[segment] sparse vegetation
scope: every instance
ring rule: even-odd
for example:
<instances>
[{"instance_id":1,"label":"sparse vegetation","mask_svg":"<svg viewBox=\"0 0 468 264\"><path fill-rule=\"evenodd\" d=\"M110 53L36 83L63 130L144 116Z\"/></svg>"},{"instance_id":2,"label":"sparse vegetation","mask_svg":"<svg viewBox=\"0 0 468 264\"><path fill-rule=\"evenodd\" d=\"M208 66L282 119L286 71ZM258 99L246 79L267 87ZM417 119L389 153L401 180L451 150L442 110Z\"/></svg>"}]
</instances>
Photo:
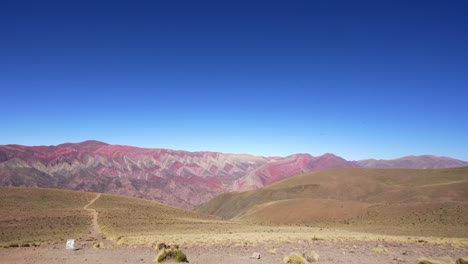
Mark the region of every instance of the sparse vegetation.
<instances>
[{"instance_id":1,"label":"sparse vegetation","mask_svg":"<svg viewBox=\"0 0 468 264\"><path fill-rule=\"evenodd\" d=\"M468 187L468 167L436 170L372 169L340 169L309 173L291 178L260 189L244 192L223 194L202 205L197 209L199 212L217 215L226 219L244 220L250 223L265 224L316 226L343 229L351 231L377 233L390 235L426 237L468 237L468 219L464 216L468 214L468 200L465 191Z\"/></svg>"},{"instance_id":2,"label":"sparse vegetation","mask_svg":"<svg viewBox=\"0 0 468 264\"><path fill-rule=\"evenodd\" d=\"M318 253L315 251L311 251L310 256L307 256L307 260L311 262L316 262L318 261L320 257Z\"/></svg>"},{"instance_id":3,"label":"sparse vegetation","mask_svg":"<svg viewBox=\"0 0 468 264\"><path fill-rule=\"evenodd\" d=\"M383 247L376 247L371 250L375 253L380 253L378 254L383 253L389 253L389 250Z\"/></svg>"},{"instance_id":4,"label":"sparse vegetation","mask_svg":"<svg viewBox=\"0 0 468 264\"><path fill-rule=\"evenodd\" d=\"M455 264L455 263L451 258L447 257L445 259L441 261L437 260L430 259L426 258L421 258L418 260L418 264Z\"/></svg>"},{"instance_id":5,"label":"sparse vegetation","mask_svg":"<svg viewBox=\"0 0 468 264\"><path fill-rule=\"evenodd\" d=\"M320 241L325 239L321 238L320 238L315 235L314 235L312 239L312 241Z\"/></svg>"},{"instance_id":6,"label":"sparse vegetation","mask_svg":"<svg viewBox=\"0 0 468 264\"><path fill-rule=\"evenodd\" d=\"M285 256L283 260L285 264L307 264L309 263L306 258L302 255L297 253L292 253L291 255Z\"/></svg>"},{"instance_id":7,"label":"sparse vegetation","mask_svg":"<svg viewBox=\"0 0 468 264\"><path fill-rule=\"evenodd\" d=\"M218 245L223 246L248 247L262 243L294 243L294 241L318 241L324 239L329 242L348 240L375 241L379 239L389 241L401 241L407 243L416 243L417 239L413 238L377 235L351 232L343 232L338 230L306 226L279 226L251 224L239 221L233 222L182 210L145 200L106 194L102 194L98 200L89 207L99 211L98 221L101 231L105 233L105 237L113 241L118 245L140 246L167 249L169 245L199 246L201 243L205 246ZM3 188L0 193L0 213L0 246L4 247L29 245L34 246L51 243L65 243L66 239L72 238L79 239L88 233L91 223L90 215L82 210L83 206L97 196L91 193L42 189L20 188ZM454 238L445 238L442 243L448 243L466 245L466 240ZM436 238L424 237L428 244L441 243L440 239ZM97 239L90 237L83 242L93 243ZM284 254L279 250L271 250L270 254ZM160 242L164 241L166 248L161 246L155 241ZM22 211L15 209L16 204Z\"/></svg>"},{"instance_id":8,"label":"sparse vegetation","mask_svg":"<svg viewBox=\"0 0 468 264\"><path fill-rule=\"evenodd\" d=\"M163 243L159 243L156 248L158 249L156 250L161 250L169 248L169 246L162 242Z\"/></svg>"},{"instance_id":9,"label":"sparse vegetation","mask_svg":"<svg viewBox=\"0 0 468 264\"><path fill-rule=\"evenodd\" d=\"M458 260L457 258L456 264L468 264L468 258L459 258Z\"/></svg>"},{"instance_id":10,"label":"sparse vegetation","mask_svg":"<svg viewBox=\"0 0 468 264\"><path fill-rule=\"evenodd\" d=\"M0 188L0 223L1 229L0 242L0 246L7 247L17 246L26 247L30 245L36 245L50 243L63 242L69 238L77 238L86 233L91 223L91 219L88 213L82 209L95 195L91 193L62 190L35 188Z\"/></svg>"},{"instance_id":11,"label":"sparse vegetation","mask_svg":"<svg viewBox=\"0 0 468 264\"><path fill-rule=\"evenodd\" d=\"M173 248L169 248L171 249L164 249L161 251L160 251L155 260L155 262L161 263L162 262L170 261L177 262L188 262L187 256L179 249Z\"/></svg>"}]
</instances>

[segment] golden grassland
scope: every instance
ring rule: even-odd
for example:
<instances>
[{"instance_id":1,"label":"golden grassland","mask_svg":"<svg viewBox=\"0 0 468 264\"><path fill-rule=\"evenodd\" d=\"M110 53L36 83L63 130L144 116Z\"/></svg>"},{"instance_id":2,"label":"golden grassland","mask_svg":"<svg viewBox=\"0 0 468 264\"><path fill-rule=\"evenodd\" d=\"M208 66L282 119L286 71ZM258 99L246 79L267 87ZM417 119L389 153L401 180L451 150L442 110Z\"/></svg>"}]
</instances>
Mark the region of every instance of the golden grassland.
<instances>
[{"instance_id":1,"label":"golden grassland","mask_svg":"<svg viewBox=\"0 0 468 264\"><path fill-rule=\"evenodd\" d=\"M130 245L153 246L159 243L175 244L189 246L207 246L212 245L235 246L247 246L262 243L272 242L277 243L292 243L300 241L332 240L341 241L348 240L371 241L381 240L402 242L402 243L423 241L428 243L468 245L468 239L429 237L420 238L416 237L380 235L376 234L354 232L336 229L293 225L262 225L236 221L225 221L215 217L202 215L174 208L161 204L140 199L103 194L99 200L91 206L99 212L99 222L102 231L106 237L120 245Z\"/></svg>"},{"instance_id":2,"label":"golden grassland","mask_svg":"<svg viewBox=\"0 0 468 264\"><path fill-rule=\"evenodd\" d=\"M450 244L458 246L468 246L468 238L448 238L425 236L395 236L336 229L332 226L327 227L298 225L284 225L254 224L239 220L227 221L217 217L204 215L167 206L162 204L141 199L106 194L102 194L89 208L95 209L98 213L98 222L103 236L119 245L125 245L154 246L162 242L173 245L194 246L208 246L213 245L243 247L263 243L293 243L307 241L313 242L318 240L341 241L353 240L362 241L394 241L404 243L419 243ZM68 238L80 239L89 231L91 224L91 216L82 208L90 201L96 197L95 193L80 192L33 188L1 188L0 218L1 232L0 245L7 246L14 244L52 243L61 242Z\"/></svg>"},{"instance_id":3,"label":"golden grassland","mask_svg":"<svg viewBox=\"0 0 468 264\"><path fill-rule=\"evenodd\" d=\"M87 212L82 209L95 195L90 193L38 188L0 188L0 246L27 246L38 245L42 243L53 243L63 241L69 238L78 237L86 233L91 223L91 219Z\"/></svg>"},{"instance_id":4,"label":"golden grassland","mask_svg":"<svg viewBox=\"0 0 468 264\"><path fill-rule=\"evenodd\" d=\"M317 226L342 229L352 231L380 233L392 235L432 236L468 238L468 168L436 170L342 169L311 173L291 178L264 188L252 191L220 195L197 209L198 212L215 215L228 219L259 224Z\"/></svg>"}]
</instances>

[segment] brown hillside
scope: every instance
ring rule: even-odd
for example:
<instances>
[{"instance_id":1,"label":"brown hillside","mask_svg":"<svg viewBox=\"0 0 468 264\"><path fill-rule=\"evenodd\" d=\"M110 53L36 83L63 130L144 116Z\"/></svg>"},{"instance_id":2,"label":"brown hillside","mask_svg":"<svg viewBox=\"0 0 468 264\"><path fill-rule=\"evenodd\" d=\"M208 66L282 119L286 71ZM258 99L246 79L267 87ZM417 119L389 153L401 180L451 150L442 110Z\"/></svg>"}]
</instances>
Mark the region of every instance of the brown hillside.
<instances>
[{"instance_id":1,"label":"brown hillside","mask_svg":"<svg viewBox=\"0 0 468 264\"><path fill-rule=\"evenodd\" d=\"M50 189L34 188L0 188L0 246L15 246L38 245L44 243L51 243L63 241L69 238L77 237L81 236L87 232L91 223L90 215L82 208L96 195L91 193Z\"/></svg>"},{"instance_id":2,"label":"brown hillside","mask_svg":"<svg viewBox=\"0 0 468 264\"><path fill-rule=\"evenodd\" d=\"M217 217L205 216L192 212L179 209L151 201L128 197L106 194L99 195L95 193L39 188L0 188L0 247L30 246L60 242L64 243L66 239L73 238L83 244L92 227L92 216L84 207L92 201L92 205L88 207L97 210L98 214L97 221L104 236L115 241L128 236L137 236L148 232L160 234L164 232L172 232L176 229L180 232L191 227L209 222L214 223L220 222Z\"/></svg>"},{"instance_id":3,"label":"brown hillside","mask_svg":"<svg viewBox=\"0 0 468 264\"><path fill-rule=\"evenodd\" d=\"M197 211L216 215L229 219L234 219L256 223L281 224L295 224L321 226L329 226L361 231L394 234L435 235L439 236L468 237L468 220L464 216L468 214L468 168L438 170L390 170L368 169L343 169L313 173L291 178L265 188L248 192L224 194L201 206Z\"/></svg>"}]
</instances>

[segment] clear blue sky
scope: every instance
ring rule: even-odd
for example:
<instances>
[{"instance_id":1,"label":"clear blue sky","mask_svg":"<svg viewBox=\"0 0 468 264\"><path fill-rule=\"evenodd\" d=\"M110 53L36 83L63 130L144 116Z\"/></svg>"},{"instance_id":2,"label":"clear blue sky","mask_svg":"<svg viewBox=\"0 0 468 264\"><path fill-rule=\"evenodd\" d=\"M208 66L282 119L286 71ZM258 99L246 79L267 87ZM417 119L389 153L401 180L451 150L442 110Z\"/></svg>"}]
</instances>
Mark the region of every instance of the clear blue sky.
<instances>
[{"instance_id":1,"label":"clear blue sky","mask_svg":"<svg viewBox=\"0 0 468 264\"><path fill-rule=\"evenodd\" d=\"M94 139L116 144L189 150L205 150L266 155L286 155L301 152L317 155L330 152L348 159L379 158L394 158L411 154L435 154L468 160L468 1L242 1L7 1L0 2L0 95L2 119L0 130L0 144L48 145Z\"/></svg>"}]
</instances>

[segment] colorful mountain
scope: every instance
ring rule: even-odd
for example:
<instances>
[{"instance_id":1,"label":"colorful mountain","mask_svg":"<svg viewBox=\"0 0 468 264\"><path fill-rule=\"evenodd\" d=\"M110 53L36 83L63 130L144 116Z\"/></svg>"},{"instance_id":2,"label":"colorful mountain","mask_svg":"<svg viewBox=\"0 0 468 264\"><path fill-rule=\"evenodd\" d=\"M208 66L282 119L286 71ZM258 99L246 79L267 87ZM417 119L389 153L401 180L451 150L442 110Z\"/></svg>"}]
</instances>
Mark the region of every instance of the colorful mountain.
<instances>
[{"instance_id":1,"label":"colorful mountain","mask_svg":"<svg viewBox=\"0 0 468 264\"><path fill-rule=\"evenodd\" d=\"M447 157L443 157L430 155L423 155L421 156L408 156L396 159L390 160L380 160L372 159L357 161L355 162L360 166L366 168L390 168L413 169L438 169L447 168L464 167L468 166L468 162L463 161Z\"/></svg>"},{"instance_id":2,"label":"colorful mountain","mask_svg":"<svg viewBox=\"0 0 468 264\"><path fill-rule=\"evenodd\" d=\"M191 209L223 193L256 189L304 173L339 168L353 168L373 165L347 161L330 153L315 157L308 154L297 154L285 157L265 157L242 154L229 154L214 152L193 152L164 149L153 149L109 144L97 141L86 141L79 143L68 143L55 146L36 146L6 145L0 146L0 186L18 186L66 189L110 193L148 199L187 209ZM444 166L439 162L436 166Z\"/></svg>"}]
</instances>

